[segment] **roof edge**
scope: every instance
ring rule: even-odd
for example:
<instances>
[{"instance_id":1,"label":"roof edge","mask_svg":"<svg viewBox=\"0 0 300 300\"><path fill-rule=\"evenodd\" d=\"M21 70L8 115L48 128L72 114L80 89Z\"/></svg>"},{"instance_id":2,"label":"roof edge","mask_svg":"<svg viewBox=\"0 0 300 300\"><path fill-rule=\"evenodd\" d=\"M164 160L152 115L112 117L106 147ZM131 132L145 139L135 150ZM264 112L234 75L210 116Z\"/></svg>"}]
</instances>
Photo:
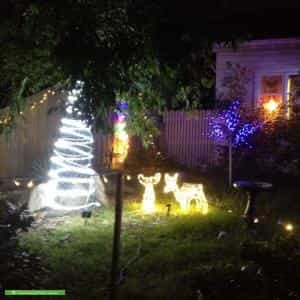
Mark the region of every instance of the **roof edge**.
<instances>
[{"instance_id":1,"label":"roof edge","mask_svg":"<svg viewBox=\"0 0 300 300\"><path fill-rule=\"evenodd\" d=\"M244 50L263 49L267 49L288 48L299 48L300 50L300 37L289 37L291 38L262 39L252 40L238 44L237 47L238 50ZM220 42L222 43L218 43L214 44L213 49L214 52L229 52L237 50L232 47L227 45L226 42Z\"/></svg>"}]
</instances>

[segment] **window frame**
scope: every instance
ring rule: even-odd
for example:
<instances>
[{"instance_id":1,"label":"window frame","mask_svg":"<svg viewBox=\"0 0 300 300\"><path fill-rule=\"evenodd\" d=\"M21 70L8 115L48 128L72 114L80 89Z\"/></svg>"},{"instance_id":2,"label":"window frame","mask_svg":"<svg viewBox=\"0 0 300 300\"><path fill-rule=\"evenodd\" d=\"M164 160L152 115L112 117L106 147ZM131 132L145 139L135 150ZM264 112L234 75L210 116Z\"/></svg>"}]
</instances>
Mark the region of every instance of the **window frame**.
<instances>
[{"instance_id":1,"label":"window frame","mask_svg":"<svg viewBox=\"0 0 300 300\"><path fill-rule=\"evenodd\" d=\"M254 108L259 108L260 104L260 100L262 89L262 78L265 76L282 76L282 99L284 107L285 111L286 109L287 117L289 118L288 108L289 98L289 84L290 76L300 75L299 74L299 68L293 70L285 71L263 71L255 72L255 80L254 84L255 88L254 93Z\"/></svg>"}]
</instances>

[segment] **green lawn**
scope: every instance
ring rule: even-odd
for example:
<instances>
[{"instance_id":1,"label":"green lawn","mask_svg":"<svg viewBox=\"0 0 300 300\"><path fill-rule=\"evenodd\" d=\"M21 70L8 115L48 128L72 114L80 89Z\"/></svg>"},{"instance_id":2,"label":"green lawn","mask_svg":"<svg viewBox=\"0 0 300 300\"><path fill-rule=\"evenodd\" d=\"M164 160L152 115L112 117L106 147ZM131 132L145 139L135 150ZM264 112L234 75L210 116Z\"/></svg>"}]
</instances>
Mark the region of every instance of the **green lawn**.
<instances>
[{"instance_id":1,"label":"green lawn","mask_svg":"<svg viewBox=\"0 0 300 300\"><path fill-rule=\"evenodd\" d=\"M276 290L279 299L300 299L294 298L295 293L300 294L296 277L289 264L300 267L300 245L298 232L299 206L295 198L298 193L290 189L276 189L270 193L259 194L258 205L259 224L256 224L257 234L253 236L246 228L241 216L246 204L246 193L230 189L219 182L188 173L190 181L203 182L211 206L208 215L204 216L196 212L186 215L180 213L175 203L173 194L162 194L163 182L156 186L156 193L159 204L157 214L142 216L138 202L142 199L143 188L135 181L126 182L124 188L125 204L122 227L122 249L121 254L122 280L120 287L120 299L131 300L161 299L166 300L181 299L196 300L199 289L206 300L231 299L256 300L267 299L266 294L271 290ZM110 272L114 213L110 208L99 208L86 225L81 217L71 216L61 219L53 219L42 226L19 235L20 247L35 256L39 257L47 272L42 272L34 283L38 289L67 289L67 299L107 299ZM295 225L295 236L285 232L283 226L288 220ZM261 269L265 269L274 285L266 284ZM166 216L166 203L172 203L171 217ZM246 249L240 245L249 240L256 245ZM287 245L275 242L278 236L279 240L288 238ZM285 254L293 252L293 259ZM277 262L284 266L278 269ZM265 250L275 254L265 254ZM114 186L108 183L107 188ZM217 238L221 234L224 238Z\"/></svg>"},{"instance_id":2,"label":"green lawn","mask_svg":"<svg viewBox=\"0 0 300 300\"><path fill-rule=\"evenodd\" d=\"M239 252L240 243L245 237L243 224L240 218L226 212L211 208L209 214L205 216L197 213L186 215L173 213L170 217L166 216L164 206L160 206L162 211L150 216L144 216L139 213L139 204L132 204L124 208L122 239L121 266L127 268L120 289L121 295L120 299L195 299L198 290L210 295L210 285L217 287L214 282L220 275L223 281L227 277L226 272L233 273L240 269L241 264ZM104 299L107 293L107 287L109 278L111 258L113 219L113 211L109 209L99 209L93 216L86 226L80 217L67 217L62 224L58 224L54 229L50 229L45 226L20 235L20 246L26 249L32 254L40 256L44 265L52 272L40 279L39 288L67 289L68 299ZM227 232L226 237L218 240L218 236L221 231Z\"/></svg>"}]
</instances>

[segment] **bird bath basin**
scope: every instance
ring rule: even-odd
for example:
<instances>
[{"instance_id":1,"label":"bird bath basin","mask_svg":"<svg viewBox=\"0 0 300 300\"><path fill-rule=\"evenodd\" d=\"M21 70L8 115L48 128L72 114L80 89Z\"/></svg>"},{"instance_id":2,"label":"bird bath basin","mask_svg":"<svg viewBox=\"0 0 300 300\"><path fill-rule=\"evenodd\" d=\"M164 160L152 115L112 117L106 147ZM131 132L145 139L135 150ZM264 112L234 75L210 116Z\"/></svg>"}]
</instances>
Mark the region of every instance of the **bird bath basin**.
<instances>
[{"instance_id":1,"label":"bird bath basin","mask_svg":"<svg viewBox=\"0 0 300 300\"><path fill-rule=\"evenodd\" d=\"M266 191L270 191L273 187L272 183L267 182L253 181L236 181L233 183L233 187L240 190L246 191L248 196L247 205L244 214L245 219L248 225L251 226L253 225L256 217L256 201L257 195L261 192Z\"/></svg>"}]
</instances>

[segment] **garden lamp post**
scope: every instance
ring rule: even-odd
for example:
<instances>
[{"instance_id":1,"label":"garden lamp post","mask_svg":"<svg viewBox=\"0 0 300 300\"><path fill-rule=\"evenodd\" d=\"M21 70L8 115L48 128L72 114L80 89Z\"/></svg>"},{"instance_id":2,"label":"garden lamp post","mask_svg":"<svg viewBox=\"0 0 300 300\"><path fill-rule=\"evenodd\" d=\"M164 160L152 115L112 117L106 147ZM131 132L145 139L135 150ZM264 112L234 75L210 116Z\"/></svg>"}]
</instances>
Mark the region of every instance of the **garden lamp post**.
<instances>
[{"instance_id":1,"label":"garden lamp post","mask_svg":"<svg viewBox=\"0 0 300 300\"><path fill-rule=\"evenodd\" d=\"M122 209L123 205L123 175L121 171L116 171L116 183L115 206L115 215L114 230L113 241L112 260L111 269L110 292L110 300L116 300L118 297L118 283L120 267L119 269L120 258L121 238Z\"/></svg>"}]
</instances>

